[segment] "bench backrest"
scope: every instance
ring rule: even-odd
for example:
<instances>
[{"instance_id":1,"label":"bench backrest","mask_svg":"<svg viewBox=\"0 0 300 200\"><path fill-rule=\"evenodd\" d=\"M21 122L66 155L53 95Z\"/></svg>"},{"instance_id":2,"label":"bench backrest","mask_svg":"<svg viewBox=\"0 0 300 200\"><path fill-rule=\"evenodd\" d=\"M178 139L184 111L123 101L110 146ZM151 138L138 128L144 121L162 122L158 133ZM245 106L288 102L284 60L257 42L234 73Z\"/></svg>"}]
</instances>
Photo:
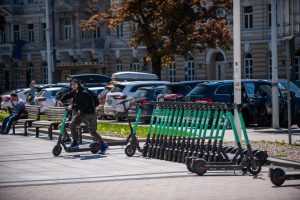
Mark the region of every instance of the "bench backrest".
<instances>
[{"instance_id":1,"label":"bench backrest","mask_svg":"<svg viewBox=\"0 0 300 200\"><path fill-rule=\"evenodd\" d=\"M25 105L25 108L28 114L28 119L32 119L39 120L40 118L40 112L41 106L31 105Z\"/></svg>"},{"instance_id":2,"label":"bench backrest","mask_svg":"<svg viewBox=\"0 0 300 200\"><path fill-rule=\"evenodd\" d=\"M51 121L55 121L59 122L62 121L64 114L65 108L63 107L48 107L45 112L46 120Z\"/></svg>"}]
</instances>

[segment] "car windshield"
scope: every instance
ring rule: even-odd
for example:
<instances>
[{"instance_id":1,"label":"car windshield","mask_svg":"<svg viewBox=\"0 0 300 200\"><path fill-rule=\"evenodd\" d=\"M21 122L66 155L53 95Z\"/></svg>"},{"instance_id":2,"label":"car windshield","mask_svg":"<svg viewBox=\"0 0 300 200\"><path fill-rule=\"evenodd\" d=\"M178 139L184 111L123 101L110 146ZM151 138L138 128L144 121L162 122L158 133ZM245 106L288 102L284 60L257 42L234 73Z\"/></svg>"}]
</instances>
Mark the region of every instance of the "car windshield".
<instances>
[{"instance_id":1,"label":"car windshield","mask_svg":"<svg viewBox=\"0 0 300 200\"><path fill-rule=\"evenodd\" d=\"M285 91L287 91L288 83L287 81L283 81L279 82L279 86L278 84L280 90ZM299 89L293 82L290 82L290 89L291 91L296 93Z\"/></svg>"},{"instance_id":2,"label":"car windshield","mask_svg":"<svg viewBox=\"0 0 300 200\"><path fill-rule=\"evenodd\" d=\"M38 93L36 96L39 97L43 96L48 92L46 90L42 90L39 92Z\"/></svg>"},{"instance_id":3,"label":"car windshield","mask_svg":"<svg viewBox=\"0 0 300 200\"><path fill-rule=\"evenodd\" d=\"M209 86L203 85L199 85L197 86L192 90L191 90L190 94L192 95L196 95L203 94L207 91L208 87Z\"/></svg>"},{"instance_id":4,"label":"car windshield","mask_svg":"<svg viewBox=\"0 0 300 200\"><path fill-rule=\"evenodd\" d=\"M143 98L147 97L148 91L149 90L147 90L141 89L143 90L138 90L134 93L133 97L136 98Z\"/></svg>"},{"instance_id":5,"label":"car windshield","mask_svg":"<svg viewBox=\"0 0 300 200\"><path fill-rule=\"evenodd\" d=\"M126 86L117 84L111 89L111 93L118 92L122 92L125 87Z\"/></svg>"}]
</instances>

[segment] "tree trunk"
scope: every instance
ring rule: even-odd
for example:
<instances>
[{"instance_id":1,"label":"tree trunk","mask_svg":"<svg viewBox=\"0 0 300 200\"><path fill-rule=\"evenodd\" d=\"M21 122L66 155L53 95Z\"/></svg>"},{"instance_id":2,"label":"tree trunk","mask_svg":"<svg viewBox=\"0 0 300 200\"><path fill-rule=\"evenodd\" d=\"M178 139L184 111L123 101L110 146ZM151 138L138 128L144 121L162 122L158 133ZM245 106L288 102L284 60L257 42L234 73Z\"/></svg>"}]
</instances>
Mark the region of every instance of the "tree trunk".
<instances>
[{"instance_id":1,"label":"tree trunk","mask_svg":"<svg viewBox=\"0 0 300 200\"><path fill-rule=\"evenodd\" d=\"M156 74L158 77L160 81L161 79L161 58L158 56L153 56L152 59L152 73Z\"/></svg>"}]
</instances>

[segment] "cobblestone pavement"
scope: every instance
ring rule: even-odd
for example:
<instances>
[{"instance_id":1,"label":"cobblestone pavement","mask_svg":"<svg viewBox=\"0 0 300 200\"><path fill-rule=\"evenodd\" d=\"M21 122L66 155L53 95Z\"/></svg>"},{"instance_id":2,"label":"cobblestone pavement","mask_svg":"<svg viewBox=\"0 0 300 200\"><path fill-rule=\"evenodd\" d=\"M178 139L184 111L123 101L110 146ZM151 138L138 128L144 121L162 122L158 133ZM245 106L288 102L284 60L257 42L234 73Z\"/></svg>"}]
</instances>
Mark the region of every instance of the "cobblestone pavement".
<instances>
[{"instance_id":1,"label":"cobblestone pavement","mask_svg":"<svg viewBox=\"0 0 300 200\"><path fill-rule=\"evenodd\" d=\"M214 199L218 198L227 199L281 199L294 200L299 199L300 193L300 180L287 181L282 187L276 187L272 185L267 174L268 168L264 166L262 172L256 177L247 175L243 175L239 172L227 171L209 172L201 177L188 172L185 165L181 164L151 159L147 159L140 157L138 153L133 157L129 158L125 156L124 151L120 146L111 148L106 156L95 155L88 152L78 153L68 153L62 152L61 156L57 157L53 157L51 152L56 140L50 141L45 137L37 138L31 135L26 137L19 135L0 135L0 200L55 199L132 199L155 199L159 198L166 199Z\"/></svg>"}]
</instances>

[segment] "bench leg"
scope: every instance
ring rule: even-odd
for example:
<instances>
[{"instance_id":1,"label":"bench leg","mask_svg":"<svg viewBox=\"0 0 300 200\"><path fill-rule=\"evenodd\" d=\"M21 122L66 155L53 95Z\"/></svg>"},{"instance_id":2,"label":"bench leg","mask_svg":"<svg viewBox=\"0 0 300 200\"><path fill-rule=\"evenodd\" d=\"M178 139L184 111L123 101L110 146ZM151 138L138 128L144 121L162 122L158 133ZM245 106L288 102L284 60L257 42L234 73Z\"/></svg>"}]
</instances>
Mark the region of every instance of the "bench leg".
<instances>
[{"instance_id":1,"label":"bench leg","mask_svg":"<svg viewBox=\"0 0 300 200\"><path fill-rule=\"evenodd\" d=\"M24 124L24 136L27 136L27 131L28 123L26 121Z\"/></svg>"},{"instance_id":2,"label":"bench leg","mask_svg":"<svg viewBox=\"0 0 300 200\"><path fill-rule=\"evenodd\" d=\"M36 127L36 138L40 137L39 136L39 127Z\"/></svg>"},{"instance_id":3,"label":"bench leg","mask_svg":"<svg viewBox=\"0 0 300 200\"><path fill-rule=\"evenodd\" d=\"M15 123L13 123L13 136L15 133Z\"/></svg>"},{"instance_id":4,"label":"bench leg","mask_svg":"<svg viewBox=\"0 0 300 200\"><path fill-rule=\"evenodd\" d=\"M51 141L52 139L52 126L50 126L48 130L49 138Z\"/></svg>"}]
</instances>

